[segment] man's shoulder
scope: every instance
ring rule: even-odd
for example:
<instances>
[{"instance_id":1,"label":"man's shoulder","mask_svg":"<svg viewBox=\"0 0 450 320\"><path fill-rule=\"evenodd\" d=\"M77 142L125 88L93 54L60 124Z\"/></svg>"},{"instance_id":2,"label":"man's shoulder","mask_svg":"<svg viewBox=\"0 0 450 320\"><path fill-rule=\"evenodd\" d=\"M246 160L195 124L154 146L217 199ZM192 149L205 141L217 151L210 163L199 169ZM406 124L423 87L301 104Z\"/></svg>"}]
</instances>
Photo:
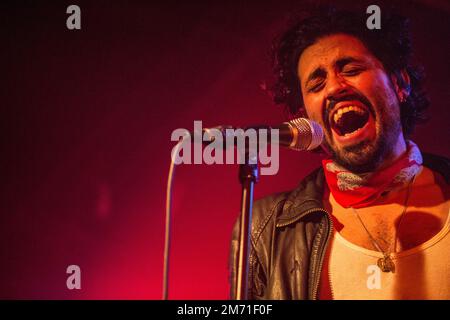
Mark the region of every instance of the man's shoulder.
<instances>
[{"instance_id":1,"label":"man's shoulder","mask_svg":"<svg viewBox=\"0 0 450 320\"><path fill-rule=\"evenodd\" d=\"M322 192L321 183L316 183L323 180L323 173L321 167L319 167L303 178L297 187L291 190L268 195L257 200L254 203L252 212L254 225L263 228L271 220L275 222L278 217L283 214L286 214L290 207L297 206L303 202L316 198Z\"/></svg>"},{"instance_id":2,"label":"man's shoulder","mask_svg":"<svg viewBox=\"0 0 450 320\"><path fill-rule=\"evenodd\" d=\"M285 191L283 192L275 193L256 200L253 205L252 216L252 223L253 235L255 239L259 238L260 233L270 224L275 224L277 218L282 212L285 205L286 201L289 197L292 191Z\"/></svg>"}]
</instances>

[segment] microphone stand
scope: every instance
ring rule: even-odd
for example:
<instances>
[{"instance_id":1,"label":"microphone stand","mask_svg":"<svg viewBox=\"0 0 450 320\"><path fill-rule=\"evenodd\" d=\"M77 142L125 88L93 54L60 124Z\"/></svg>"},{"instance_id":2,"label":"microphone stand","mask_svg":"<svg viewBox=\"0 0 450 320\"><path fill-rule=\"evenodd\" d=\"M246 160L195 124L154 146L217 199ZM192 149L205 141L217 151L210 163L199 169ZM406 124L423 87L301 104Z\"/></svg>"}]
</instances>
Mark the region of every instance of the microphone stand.
<instances>
[{"instance_id":1,"label":"microphone stand","mask_svg":"<svg viewBox=\"0 0 450 320\"><path fill-rule=\"evenodd\" d=\"M239 237L238 260L236 283L235 286L236 290L236 294L235 296L237 300L247 300L248 286L248 278L249 262L248 260L250 247L251 233L252 212L254 191L254 184L258 181L259 175L257 158L251 160L257 160L251 162L248 150L246 147L245 156L245 164L240 164L239 171L239 180L242 186L241 208Z\"/></svg>"}]
</instances>

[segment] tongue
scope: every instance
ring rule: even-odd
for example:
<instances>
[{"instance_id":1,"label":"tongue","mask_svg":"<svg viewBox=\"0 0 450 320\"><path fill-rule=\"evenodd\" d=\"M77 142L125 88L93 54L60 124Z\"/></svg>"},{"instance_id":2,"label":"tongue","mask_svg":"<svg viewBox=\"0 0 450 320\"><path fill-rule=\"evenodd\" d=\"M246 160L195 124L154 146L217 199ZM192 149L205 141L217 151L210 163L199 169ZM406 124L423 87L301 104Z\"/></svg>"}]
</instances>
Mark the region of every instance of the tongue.
<instances>
[{"instance_id":1,"label":"tongue","mask_svg":"<svg viewBox=\"0 0 450 320\"><path fill-rule=\"evenodd\" d=\"M357 113L352 111L349 111L342 115L337 124L336 123L336 128L340 135L344 135L353 132L362 127L367 123L368 119L368 113L362 114Z\"/></svg>"}]
</instances>

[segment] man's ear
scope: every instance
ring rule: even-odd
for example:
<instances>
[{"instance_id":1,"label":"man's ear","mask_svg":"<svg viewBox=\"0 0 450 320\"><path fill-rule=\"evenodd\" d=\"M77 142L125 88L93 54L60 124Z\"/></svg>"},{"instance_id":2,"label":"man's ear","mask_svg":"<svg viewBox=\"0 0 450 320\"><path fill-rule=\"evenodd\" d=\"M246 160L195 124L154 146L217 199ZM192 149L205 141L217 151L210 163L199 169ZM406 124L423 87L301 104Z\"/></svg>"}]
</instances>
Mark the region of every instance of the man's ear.
<instances>
[{"instance_id":1,"label":"man's ear","mask_svg":"<svg viewBox=\"0 0 450 320\"><path fill-rule=\"evenodd\" d=\"M406 69L403 69L398 72L392 73L391 76L391 80L394 86L395 91L400 102L405 102L406 100L409 96L411 91L410 78L410 77Z\"/></svg>"}]
</instances>

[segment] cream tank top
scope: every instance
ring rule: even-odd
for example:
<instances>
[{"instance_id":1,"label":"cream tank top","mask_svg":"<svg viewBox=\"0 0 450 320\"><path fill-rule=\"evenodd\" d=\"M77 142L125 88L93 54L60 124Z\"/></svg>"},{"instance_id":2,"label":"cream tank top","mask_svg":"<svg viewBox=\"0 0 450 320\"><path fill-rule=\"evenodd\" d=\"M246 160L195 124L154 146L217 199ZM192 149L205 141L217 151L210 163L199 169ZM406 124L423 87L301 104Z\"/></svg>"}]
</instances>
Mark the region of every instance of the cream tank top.
<instances>
[{"instance_id":1,"label":"cream tank top","mask_svg":"<svg viewBox=\"0 0 450 320\"><path fill-rule=\"evenodd\" d=\"M369 300L400 299L450 299L450 214L442 230L432 238L419 246L391 255L395 265L395 273L384 273L377 267L377 260L383 256L380 252L366 249L353 244L348 241L335 231L331 240L328 266L331 291L333 299L342 300L350 299L354 300L361 299Z\"/></svg>"}]
</instances>

